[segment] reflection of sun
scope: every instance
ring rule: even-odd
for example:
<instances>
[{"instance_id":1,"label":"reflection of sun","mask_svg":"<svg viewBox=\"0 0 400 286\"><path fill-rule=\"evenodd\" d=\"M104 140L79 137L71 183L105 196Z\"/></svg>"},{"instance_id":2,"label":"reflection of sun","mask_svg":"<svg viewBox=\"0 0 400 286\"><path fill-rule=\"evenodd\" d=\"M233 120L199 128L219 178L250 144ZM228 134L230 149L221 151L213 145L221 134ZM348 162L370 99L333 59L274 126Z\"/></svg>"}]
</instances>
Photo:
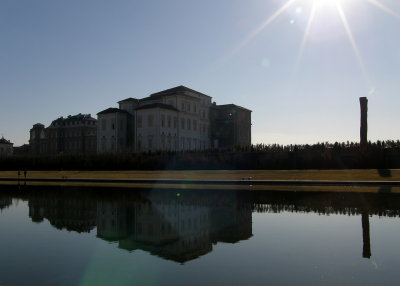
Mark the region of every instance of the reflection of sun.
<instances>
[{"instance_id":1,"label":"reflection of sun","mask_svg":"<svg viewBox=\"0 0 400 286\"><path fill-rule=\"evenodd\" d=\"M322 9L331 9L336 10L341 21L358 63L367 80L367 75L362 58L350 27L347 20L343 7L352 2L360 2L360 0L288 0L280 7L262 23L242 40L242 42L232 51L231 55L237 52L273 22L284 12L296 3L302 4L306 7L310 7L310 16L308 17L307 24L300 47L295 65L295 71L298 69L301 58L308 38L310 34L310 32L316 13ZM363 0L363 2L367 2L380 9L386 13L396 18L400 19L400 15L381 2L381 0ZM297 8L295 13L301 13L302 8ZM290 24L293 24L295 20L291 20Z\"/></svg>"}]
</instances>

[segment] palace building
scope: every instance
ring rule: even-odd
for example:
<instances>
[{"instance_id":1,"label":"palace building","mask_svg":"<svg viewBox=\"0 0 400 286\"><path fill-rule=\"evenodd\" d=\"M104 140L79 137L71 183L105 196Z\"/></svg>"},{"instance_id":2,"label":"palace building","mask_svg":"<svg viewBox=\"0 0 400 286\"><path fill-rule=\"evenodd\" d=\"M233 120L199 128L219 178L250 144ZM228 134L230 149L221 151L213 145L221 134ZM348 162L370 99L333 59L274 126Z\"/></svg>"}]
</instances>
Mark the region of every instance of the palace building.
<instances>
[{"instance_id":1,"label":"palace building","mask_svg":"<svg viewBox=\"0 0 400 286\"><path fill-rule=\"evenodd\" d=\"M216 105L210 96L183 86L180 86L152 94L142 99L128 98L118 102L120 108L109 108L98 113L97 140L97 153L134 151L138 152L151 150L160 151L206 150L204 149L237 146L246 146L251 145L251 110L232 104L224 105Z\"/></svg>"},{"instance_id":2,"label":"palace building","mask_svg":"<svg viewBox=\"0 0 400 286\"><path fill-rule=\"evenodd\" d=\"M96 153L97 139L96 133L97 131L97 119L92 118L90 114L78 114L76 115L65 117L61 117L55 120L46 128L42 123L36 123L30 131L30 138L29 142L31 153L35 155L66 154L92 154Z\"/></svg>"}]
</instances>

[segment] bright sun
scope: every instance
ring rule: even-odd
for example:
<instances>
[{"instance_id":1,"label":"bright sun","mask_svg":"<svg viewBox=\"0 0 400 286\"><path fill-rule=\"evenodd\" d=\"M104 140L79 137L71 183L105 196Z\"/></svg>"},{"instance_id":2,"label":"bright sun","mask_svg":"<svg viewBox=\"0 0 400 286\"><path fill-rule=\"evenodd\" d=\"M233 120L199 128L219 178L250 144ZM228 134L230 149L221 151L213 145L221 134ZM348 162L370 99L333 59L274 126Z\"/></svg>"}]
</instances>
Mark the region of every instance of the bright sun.
<instances>
[{"instance_id":1,"label":"bright sun","mask_svg":"<svg viewBox=\"0 0 400 286\"><path fill-rule=\"evenodd\" d=\"M307 5L310 10L310 14L309 14L306 27L300 47L294 69L296 71L299 66L300 61L313 25L315 15L323 10L327 9L335 11L341 22L352 48L356 59L366 79L368 78L368 76L359 50L350 26L347 20L346 9L343 8L350 8L350 3L355 4L359 2L365 2L400 20L400 14L390 8L380 0L300 0L285 0L282 5L276 10L257 27L244 38L227 56L231 56L236 53L271 24L286 11L289 10L294 9L296 13L301 14L303 10L302 6L297 6L297 8L293 5L304 5L307 1ZM295 24L296 20L292 19L288 22L291 24ZM398 0L390 0L393 1L400 1Z\"/></svg>"},{"instance_id":2,"label":"bright sun","mask_svg":"<svg viewBox=\"0 0 400 286\"><path fill-rule=\"evenodd\" d=\"M310 2L314 4L318 7L324 6L327 7L331 7L333 8L338 6L339 5L344 5L352 0L344 0L346 1L340 0L309 0Z\"/></svg>"}]
</instances>

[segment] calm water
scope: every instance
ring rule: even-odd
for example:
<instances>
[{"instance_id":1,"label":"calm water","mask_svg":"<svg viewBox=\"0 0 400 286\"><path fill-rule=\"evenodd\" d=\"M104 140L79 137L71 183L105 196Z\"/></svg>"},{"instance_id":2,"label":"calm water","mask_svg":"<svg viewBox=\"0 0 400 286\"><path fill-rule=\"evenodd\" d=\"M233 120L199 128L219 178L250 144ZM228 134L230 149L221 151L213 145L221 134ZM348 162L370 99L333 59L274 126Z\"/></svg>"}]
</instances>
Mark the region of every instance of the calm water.
<instances>
[{"instance_id":1,"label":"calm water","mask_svg":"<svg viewBox=\"0 0 400 286\"><path fill-rule=\"evenodd\" d=\"M397 285L400 275L399 267L400 257L400 196L392 194L366 195L355 194L291 193L267 193L227 191L120 190L64 189L36 189L13 191L2 188L0 192L0 285L300 285Z\"/></svg>"}]
</instances>

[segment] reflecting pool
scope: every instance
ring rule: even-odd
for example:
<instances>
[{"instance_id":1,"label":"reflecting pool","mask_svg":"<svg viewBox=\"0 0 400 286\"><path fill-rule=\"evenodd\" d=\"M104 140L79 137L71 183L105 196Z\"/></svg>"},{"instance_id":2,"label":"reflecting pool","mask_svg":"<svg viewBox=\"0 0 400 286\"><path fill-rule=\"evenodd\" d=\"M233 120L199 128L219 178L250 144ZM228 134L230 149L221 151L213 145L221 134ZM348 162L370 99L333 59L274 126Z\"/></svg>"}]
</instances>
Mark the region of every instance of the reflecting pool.
<instances>
[{"instance_id":1,"label":"reflecting pool","mask_svg":"<svg viewBox=\"0 0 400 286\"><path fill-rule=\"evenodd\" d=\"M0 190L0 285L296 285L300 283L307 285L396 285L400 275L398 269L400 258L400 196L392 193L366 194L307 192L267 192L224 190L162 190L112 189L65 187L31 187L27 189L10 189L3 186Z\"/></svg>"}]
</instances>

